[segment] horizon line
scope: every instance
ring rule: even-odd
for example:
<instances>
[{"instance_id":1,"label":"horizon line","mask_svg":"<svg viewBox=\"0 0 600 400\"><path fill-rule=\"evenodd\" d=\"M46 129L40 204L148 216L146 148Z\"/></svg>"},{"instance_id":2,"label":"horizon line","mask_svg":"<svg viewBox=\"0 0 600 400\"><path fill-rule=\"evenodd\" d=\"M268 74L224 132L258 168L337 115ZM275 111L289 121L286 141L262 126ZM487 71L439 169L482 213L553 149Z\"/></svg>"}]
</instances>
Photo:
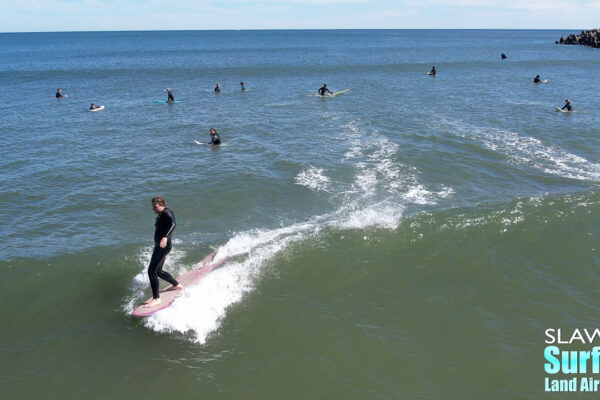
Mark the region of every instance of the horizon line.
<instances>
[{"instance_id":1,"label":"horizon line","mask_svg":"<svg viewBox=\"0 0 600 400\"><path fill-rule=\"evenodd\" d=\"M116 32L228 32L251 31L339 31L362 30L378 30L415 31L423 30L438 31L480 31L484 30L493 31L524 31L545 30L549 31L572 30L582 31L598 29L600 28L506 28L241 28L239 29L136 29L92 30L38 31L10 31L0 32L0 34L19 34L42 33L93 33Z\"/></svg>"}]
</instances>

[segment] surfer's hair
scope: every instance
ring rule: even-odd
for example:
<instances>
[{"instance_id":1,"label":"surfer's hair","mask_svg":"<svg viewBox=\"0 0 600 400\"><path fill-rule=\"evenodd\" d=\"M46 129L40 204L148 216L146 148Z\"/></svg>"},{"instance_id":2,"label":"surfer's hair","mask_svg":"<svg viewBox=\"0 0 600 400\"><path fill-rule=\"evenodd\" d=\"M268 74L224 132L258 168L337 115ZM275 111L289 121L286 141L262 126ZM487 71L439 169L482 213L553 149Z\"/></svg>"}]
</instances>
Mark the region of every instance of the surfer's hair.
<instances>
[{"instance_id":1,"label":"surfer's hair","mask_svg":"<svg viewBox=\"0 0 600 400\"><path fill-rule=\"evenodd\" d=\"M158 205L166 207L166 202L164 198L162 196L158 195L152 198L152 204L158 204Z\"/></svg>"}]
</instances>

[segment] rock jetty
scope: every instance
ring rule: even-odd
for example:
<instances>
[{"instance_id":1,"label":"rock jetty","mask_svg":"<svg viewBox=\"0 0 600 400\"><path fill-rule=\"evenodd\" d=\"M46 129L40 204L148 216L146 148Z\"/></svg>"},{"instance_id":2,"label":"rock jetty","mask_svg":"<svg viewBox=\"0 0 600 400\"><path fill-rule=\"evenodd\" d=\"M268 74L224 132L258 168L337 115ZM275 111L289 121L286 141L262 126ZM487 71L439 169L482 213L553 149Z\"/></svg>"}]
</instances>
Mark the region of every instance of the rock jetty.
<instances>
[{"instance_id":1,"label":"rock jetty","mask_svg":"<svg viewBox=\"0 0 600 400\"><path fill-rule=\"evenodd\" d=\"M580 35L570 34L567 38L561 37L560 40L555 42L557 44L576 44L590 46L596 48L600 48L600 29L592 29L594 30L582 31Z\"/></svg>"}]
</instances>

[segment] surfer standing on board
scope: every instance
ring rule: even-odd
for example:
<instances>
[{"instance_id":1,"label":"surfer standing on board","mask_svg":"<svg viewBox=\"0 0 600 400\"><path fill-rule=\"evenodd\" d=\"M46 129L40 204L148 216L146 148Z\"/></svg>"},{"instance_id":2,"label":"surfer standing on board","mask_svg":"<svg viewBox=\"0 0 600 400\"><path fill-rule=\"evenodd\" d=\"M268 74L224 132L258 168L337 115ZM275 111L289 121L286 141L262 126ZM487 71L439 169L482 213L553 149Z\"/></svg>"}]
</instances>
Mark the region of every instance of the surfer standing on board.
<instances>
[{"instance_id":1,"label":"surfer standing on board","mask_svg":"<svg viewBox=\"0 0 600 400\"><path fill-rule=\"evenodd\" d=\"M170 88L166 88L167 93L168 95L167 102L173 102L175 101L174 96L171 91Z\"/></svg>"},{"instance_id":2,"label":"surfer standing on board","mask_svg":"<svg viewBox=\"0 0 600 400\"><path fill-rule=\"evenodd\" d=\"M162 270L166 257L171 250L171 236L176 226L174 212L166 207L166 200L161 196L155 196L152 200L153 211L157 214L155 225L154 244L154 249L148 269L148 274L153 294L153 299L148 302L144 307L152 307L161 303L159 296L159 277L173 285L173 289L183 289L182 285L168 273Z\"/></svg>"},{"instance_id":3,"label":"surfer standing on board","mask_svg":"<svg viewBox=\"0 0 600 400\"><path fill-rule=\"evenodd\" d=\"M322 87L318 89L318 91L319 95L324 96L327 91L330 94L334 94L327 88L327 84L325 82Z\"/></svg>"}]
</instances>

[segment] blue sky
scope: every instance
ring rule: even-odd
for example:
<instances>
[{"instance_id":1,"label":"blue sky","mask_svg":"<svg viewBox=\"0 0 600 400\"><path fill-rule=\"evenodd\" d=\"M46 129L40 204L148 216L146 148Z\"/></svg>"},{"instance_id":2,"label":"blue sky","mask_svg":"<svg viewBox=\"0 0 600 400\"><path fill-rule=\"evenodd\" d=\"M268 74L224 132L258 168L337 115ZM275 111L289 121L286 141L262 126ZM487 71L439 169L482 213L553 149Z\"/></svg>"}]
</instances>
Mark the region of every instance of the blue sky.
<instances>
[{"instance_id":1,"label":"blue sky","mask_svg":"<svg viewBox=\"0 0 600 400\"><path fill-rule=\"evenodd\" d=\"M435 28L491 28L558 29L585 29L598 28L600 24L600 0L510 0L332 0L136 0L0 0L0 32L73 31L124 30L281 29L362 28L430 29Z\"/></svg>"}]
</instances>

